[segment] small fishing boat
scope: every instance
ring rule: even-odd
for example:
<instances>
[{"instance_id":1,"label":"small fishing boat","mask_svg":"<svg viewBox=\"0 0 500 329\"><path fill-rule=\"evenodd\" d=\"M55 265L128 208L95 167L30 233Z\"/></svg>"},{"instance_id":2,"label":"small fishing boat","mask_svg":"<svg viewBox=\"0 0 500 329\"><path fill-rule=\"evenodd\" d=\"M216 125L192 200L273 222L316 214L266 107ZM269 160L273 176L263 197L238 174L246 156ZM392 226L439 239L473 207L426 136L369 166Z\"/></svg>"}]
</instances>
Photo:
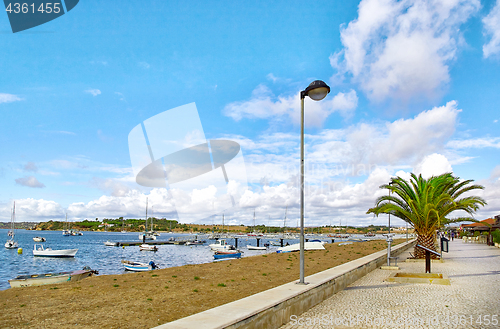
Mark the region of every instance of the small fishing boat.
<instances>
[{"instance_id":1,"label":"small fishing boat","mask_svg":"<svg viewBox=\"0 0 500 329\"><path fill-rule=\"evenodd\" d=\"M78 249L55 250L54 250L50 248L44 248L43 245L39 244L35 244L34 246L33 253L34 256L45 257L56 257L61 258L74 257L78 250Z\"/></svg>"},{"instance_id":2,"label":"small fishing boat","mask_svg":"<svg viewBox=\"0 0 500 329\"><path fill-rule=\"evenodd\" d=\"M225 253L216 252L214 255L214 259L216 260L232 258L241 258L241 252Z\"/></svg>"},{"instance_id":3,"label":"small fishing boat","mask_svg":"<svg viewBox=\"0 0 500 329\"><path fill-rule=\"evenodd\" d=\"M235 249L235 250L217 251L216 250L214 254L230 254L243 253L239 250Z\"/></svg>"},{"instance_id":4,"label":"small fishing boat","mask_svg":"<svg viewBox=\"0 0 500 329\"><path fill-rule=\"evenodd\" d=\"M185 246L186 245L202 245L207 242L203 240L196 240L194 241L190 241L186 242Z\"/></svg>"},{"instance_id":5,"label":"small fishing boat","mask_svg":"<svg viewBox=\"0 0 500 329\"><path fill-rule=\"evenodd\" d=\"M247 249L250 250L267 250L267 247L263 246L258 246L260 247L249 245L247 245Z\"/></svg>"},{"instance_id":6,"label":"small fishing boat","mask_svg":"<svg viewBox=\"0 0 500 329\"><path fill-rule=\"evenodd\" d=\"M15 279L9 280L9 282L12 288L18 287L39 286L39 285L52 284L60 283L68 281L77 281L98 273L99 272L95 270L91 270L89 267L85 267L81 270L69 272L61 272L40 274L26 275L21 275L16 277Z\"/></svg>"},{"instance_id":7,"label":"small fishing boat","mask_svg":"<svg viewBox=\"0 0 500 329\"><path fill-rule=\"evenodd\" d=\"M154 252L158 251L158 247L154 245L144 244L139 245L140 251L154 251Z\"/></svg>"},{"instance_id":8,"label":"small fishing boat","mask_svg":"<svg viewBox=\"0 0 500 329\"><path fill-rule=\"evenodd\" d=\"M106 246L117 246L120 244L117 242L113 242L108 240L109 241L107 241L103 244Z\"/></svg>"},{"instance_id":9,"label":"small fishing boat","mask_svg":"<svg viewBox=\"0 0 500 329\"><path fill-rule=\"evenodd\" d=\"M46 242L46 238L42 237L33 237L33 240L36 242Z\"/></svg>"},{"instance_id":10,"label":"small fishing boat","mask_svg":"<svg viewBox=\"0 0 500 329\"><path fill-rule=\"evenodd\" d=\"M159 269L159 268L152 260L148 263L143 263L135 262L124 260L121 261L125 269L125 270L139 272L150 271L155 269Z\"/></svg>"},{"instance_id":11,"label":"small fishing boat","mask_svg":"<svg viewBox=\"0 0 500 329\"><path fill-rule=\"evenodd\" d=\"M227 243L225 239L219 239L221 240L217 240L214 244L210 244L209 247L214 251L222 251L233 250L237 249L232 245L228 244Z\"/></svg>"},{"instance_id":12,"label":"small fishing boat","mask_svg":"<svg viewBox=\"0 0 500 329\"><path fill-rule=\"evenodd\" d=\"M19 246L17 241L15 241L15 201L13 207L13 208L11 216L11 227L8 233L8 236L9 238L5 244L5 248L10 249L17 249Z\"/></svg>"},{"instance_id":13,"label":"small fishing boat","mask_svg":"<svg viewBox=\"0 0 500 329\"><path fill-rule=\"evenodd\" d=\"M376 235L374 233L370 232L367 233L363 235L366 237L373 237Z\"/></svg>"},{"instance_id":14,"label":"small fishing boat","mask_svg":"<svg viewBox=\"0 0 500 329\"><path fill-rule=\"evenodd\" d=\"M304 250L324 250L323 242L305 242L304 245ZM298 244L295 244L279 248L278 247L277 253L284 253L291 252L300 251L300 243L296 243Z\"/></svg>"}]
</instances>

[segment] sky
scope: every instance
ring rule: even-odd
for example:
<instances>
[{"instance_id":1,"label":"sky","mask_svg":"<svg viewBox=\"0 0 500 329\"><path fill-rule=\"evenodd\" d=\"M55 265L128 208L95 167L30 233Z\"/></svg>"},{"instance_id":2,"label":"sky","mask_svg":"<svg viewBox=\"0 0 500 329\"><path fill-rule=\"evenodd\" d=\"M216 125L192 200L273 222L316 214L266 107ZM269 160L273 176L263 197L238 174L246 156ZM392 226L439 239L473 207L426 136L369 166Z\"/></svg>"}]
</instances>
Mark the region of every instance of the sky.
<instances>
[{"instance_id":1,"label":"sky","mask_svg":"<svg viewBox=\"0 0 500 329\"><path fill-rule=\"evenodd\" d=\"M63 16L45 24L13 34L6 13L0 15L0 221L9 222L15 200L17 221L67 220L74 221L99 218L144 218L147 197L150 214L187 223L221 224L223 211L226 224L254 224L260 224L282 226L286 215L286 226L299 225L300 93L314 80L324 80L332 90L321 102L305 98L305 225L387 225L387 216L374 217L365 213L385 191L378 188L396 176L407 178L411 172L427 177L448 172L486 187L476 193L489 203L474 216L480 220L500 214L500 0L406 0L316 1L305 4L301 1L129 1L120 3L85 0ZM212 212L215 186L205 186L177 200L175 187L144 187L137 183L129 149L129 135L133 128L155 115L190 103L195 103L206 140L227 139L239 143L248 187L238 197L233 208ZM192 216L179 216L177 209L190 209ZM403 221L394 218L391 225L403 226ZM176 125L171 122L165 126L165 132Z\"/></svg>"}]
</instances>

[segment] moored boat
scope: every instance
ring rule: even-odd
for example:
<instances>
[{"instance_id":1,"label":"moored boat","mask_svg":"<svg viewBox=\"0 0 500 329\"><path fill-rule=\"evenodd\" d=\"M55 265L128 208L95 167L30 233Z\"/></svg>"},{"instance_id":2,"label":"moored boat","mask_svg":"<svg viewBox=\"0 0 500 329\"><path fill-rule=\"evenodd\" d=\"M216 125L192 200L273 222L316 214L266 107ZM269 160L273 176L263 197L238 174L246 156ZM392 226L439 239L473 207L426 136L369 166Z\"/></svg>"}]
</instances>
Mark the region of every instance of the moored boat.
<instances>
[{"instance_id":1,"label":"moored boat","mask_svg":"<svg viewBox=\"0 0 500 329\"><path fill-rule=\"evenodd\" d=\"M148 263L142 263L125 260L121 261L125 269L125 270L139 272L150 271L155 269L159 269L159 268L152 260Z\"/></svg>"},{"instance_id":2,"label":"moored boat","mask_svg":"<svg viewBox=\"0 0 500 329\"><path fill-rule=\"evenodd\" d=\"M241 252L237 252L227 253L216 252L214 255L214 258L215 260L233 258L241 258Z\"/></svg>"},{"instance_id":3,"label":"moored boat","mask_svg":"<svg viewBox=\"0 0 500 329\"><path fill-rule=\"evenodd\" d=\"M48 248L44 248L43 245L39 244L35 244L34 246L33 253L34 256L43 257L54 257L61 258L74 257L78 250L79 249L52 250L54 249Z\"/></svg>"},{"instance_id":4,"label":"moored boat","mask_svg":"<svg viewBox=\"0 0 500 329\"><path fill-rule=\"evenodd\" d=\"M154 245L145 244L141 244L139 247L141 251L154 251L154 252L158 251L158 247Z\"/></svg>"},{"instance_id":5,"label":"moored boat","mask_svg":"<svg viewBox=\"0 0 500 329\"><path fill-rule=\"evenodd\" d=\"M247 249L250 250L266 250L268 249L264 246L262 246L256 247L258 246L247 245Z\"/></svg>"},{"instance_id":6,"label":"moored boat","mask_svg":"<svg viewBox=\"0 0 500 329\"><path fill-rule=\"evenodd\" d=\"M103 244L106 246L117 246L120 244L117 242L113 242L108 240L109 241L107 241Z\"/></svg>"},{"instance_id":7,"label":"moored boat","mask_svg":"<svg viewBox=\"0 0 500 329\"><path fill-rule=\"evenodd\" d=\"M203 245L206 241L203 240L199 241L201 240L196 240L194 241L190 241L186 242L186 245Z\"/></svg>"},{"instance_id":8,"label":"moored boat","mask_svg":"<svg viewBox=\"0 0 500 329\"><path fill-rule=\"evenodd\" d=\"M305 242L304 245L304 250L324 250L323 242ZM300 251L300 243L296 243L298 244L295 244L279 248L278 247L277 253L284 253L291 252Z\"/></svg>"},{"instance_id":9,"label":"moored boat","mask_svg":"<svg viewBox=\"0 0 500 329\"><path fill-rule=\"evenodd\" d=\"M36 242L46 242L46 238L42 237L33 237L33 240Z\"/></svg>"},{"instance_id":10,"label":"moored boat","mask_svg":"<svg viewBox=\"0 0 500 329\"><path fill-rule=\"evenodd\" d=\"M68 281L77 281L90 276L94 274L98 274L98 271L86 267L82 270L73 271L67 272L61 272L40 274L26 275L21 275L16 277L15 279L9 280L9 283L12 288L17 287L40 286L38 285L53 284L60 283Z\"/></svg>"},{"instance_id":11,"label":"moored boat","mask_svg":"<svg viewBox=\"0 0 500 329\"><path fill-rule=\"evenodd\" d=\"M9 231L8 234L9 239L7 241L4 246L8 249L16 249L20 246L19 245L17 241L15 241L15 201L13 207L13 208L11 216L11 226Z\"/></svg>"},{"instance_id":12,"label":"moored boat","mask_svg":"<svg viewBox=\"0 0 500 329\"><path fill-rule=\"evenodd\" d=\"M214 251L220 251L235 250L235 248L234 246L227 243L225 239L219 239L221 240L217 240L214 244L210 244L209 247Z\"/></svg>"}]
</instances>

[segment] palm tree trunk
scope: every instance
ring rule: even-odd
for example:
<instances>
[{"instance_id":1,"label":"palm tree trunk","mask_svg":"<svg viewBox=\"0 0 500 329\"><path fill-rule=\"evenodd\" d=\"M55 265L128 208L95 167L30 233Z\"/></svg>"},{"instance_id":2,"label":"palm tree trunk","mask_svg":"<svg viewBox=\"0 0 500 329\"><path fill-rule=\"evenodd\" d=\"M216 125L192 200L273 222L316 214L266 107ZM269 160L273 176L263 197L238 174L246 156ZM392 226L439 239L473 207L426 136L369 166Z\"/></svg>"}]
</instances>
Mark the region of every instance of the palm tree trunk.
<instances>
[{"instance_id":1,"label":"palm tree trunk","mask_svg":"<svg viewBox=\"0 0 500 329\"><path fill-rule=\"evenodd\" d=\"M417 244L438 252L437 249L436 238L436 234L431 234L433 235L418 235L417 238ZM422 249L416 246L414 248L414 254L415 258L420 259L425 259L425 250ZM431 253L431 259L438 259L438 256L435 255Z\"/></svg>"}]
</instances>

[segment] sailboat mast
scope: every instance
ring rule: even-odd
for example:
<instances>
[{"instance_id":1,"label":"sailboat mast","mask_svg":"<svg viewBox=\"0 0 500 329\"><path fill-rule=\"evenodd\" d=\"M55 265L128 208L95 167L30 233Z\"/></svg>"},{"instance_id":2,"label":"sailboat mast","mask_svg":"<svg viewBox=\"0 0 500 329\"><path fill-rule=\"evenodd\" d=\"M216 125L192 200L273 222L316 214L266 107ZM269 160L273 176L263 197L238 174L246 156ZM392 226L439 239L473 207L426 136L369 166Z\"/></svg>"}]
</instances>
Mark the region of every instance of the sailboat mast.
<instances>
[{"instance_id":1,"label":"sailboat mast","mask_svg":"<svg viewBox=\"0 0 500 329\"><path fill-rule=\"evenodd\" d=\"M222 222L222 235L224 232L224 215L223 213Z\"/></svg>"},{"instance_id":2,"label":"sailboat mast","mask_svg":"<svg viewBox=\"0 0 500 329\"><path fill-rule=\"evenodd\" d=\"M14 225L15 221L15 200L14 202L13 211L11 225L12 236L14 236L15 224Z\"/></svg>"},{"instance_id":3,"label":"sailboat mast","mask_svg":"<svg viewBox=\"0 0 500 329\"><path fill-rule=\"evenodd\" d=\"M255 225L256 227L255 222L255 209L254 209L253 224L253 232L256 232L256 228Z\"/></svg>"},{"instance_id":4,"label":"sailboat mast","mask_svg":"<svg viewBox=\"0 0 500 329\"><path fill-rule=\"evenodd\" d=\"M146 198L146 214L145 229L145 234L146 236L147 228L147 214L148 202L148 198Z\"/></svg>"}]
</instances>

